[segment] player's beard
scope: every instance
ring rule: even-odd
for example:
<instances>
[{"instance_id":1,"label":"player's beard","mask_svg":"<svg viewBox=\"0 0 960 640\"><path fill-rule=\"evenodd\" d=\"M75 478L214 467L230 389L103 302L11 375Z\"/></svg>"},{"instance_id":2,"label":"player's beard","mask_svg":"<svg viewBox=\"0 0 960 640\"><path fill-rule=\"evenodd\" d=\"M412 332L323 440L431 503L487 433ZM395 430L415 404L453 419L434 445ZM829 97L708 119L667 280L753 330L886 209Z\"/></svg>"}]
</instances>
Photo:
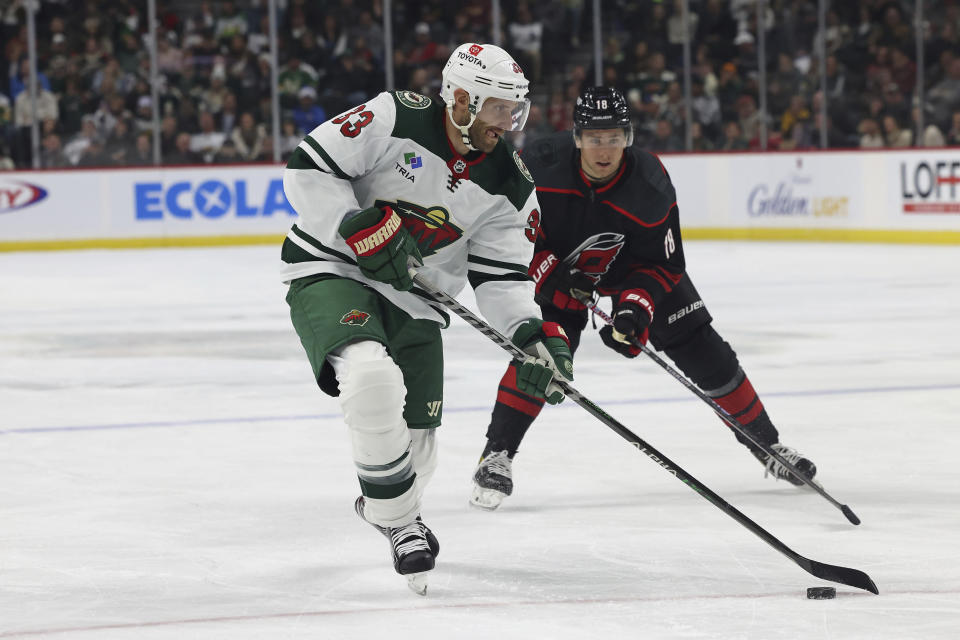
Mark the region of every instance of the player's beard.
<instances>
[{"instance_id":1,"label":"player's beard","mask_svg":"<svg viewBox=\"0 0 960 640\"><path fill-rule=\"evenodd\" d=\"M468 130L471 143L474 147L484 153L489 153L493 151L498 143L503 132L483 121L476 119ZM493 129L497 134L497 138L491 138L487 136L487 131Z\"/></svg>"}]
</instances>

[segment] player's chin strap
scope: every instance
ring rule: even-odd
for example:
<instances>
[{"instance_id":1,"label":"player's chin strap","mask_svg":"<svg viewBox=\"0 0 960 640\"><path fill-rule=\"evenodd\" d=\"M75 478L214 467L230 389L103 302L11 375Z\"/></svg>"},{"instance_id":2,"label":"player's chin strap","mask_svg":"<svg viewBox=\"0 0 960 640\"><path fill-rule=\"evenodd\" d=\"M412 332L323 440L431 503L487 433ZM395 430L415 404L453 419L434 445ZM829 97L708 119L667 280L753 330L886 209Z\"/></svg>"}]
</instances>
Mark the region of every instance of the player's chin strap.
<instances>
[{"instance_id":1,"label":"player's chin strap","mask_svg":"<svg viewBox=\"0 0 960 640\"><path fill-rule=\"evenodd\" d=\"M824 490L820 484L799 472L796 467L768 446L760 442L742 427L738 421L715 401L686 379L682 374L667 363L643 343L632 336L628 336L613 330L613 337L618 341L639 348L657 364L709 406L732 429L746 438L765 453L782 464L797 478L802 481L839 509L852 524L859 525L861 521L847 505L840 503ZM596 296L588 297L574 294L583 304L606 324L612 326L613 319L596 305L597 301Z\"/></svg>"},{"instance_id":2,"label":"player's chin strap","mask_svg":"<svg viewBox=\"0 0 960 640\"><path fill-rule=\"evenodd\" d=\"M455 120L453 114L453 104L447 104L446 109L449 120L459 131L461 135L462 142L466 145L469 150L476 151L480 151L471 143L469 132L469 128L472 126L476 119L476 114L469 111L470 119L466 125L459 125Z\"/></svg>"},{"instance_id":3,"label":"player's chin strap","mask_svg":"<svg viewBox=\"0 0 960 640\"><path fill-rule=\"evenodd\" d=\"M568 397L605 425L629 442L634 447L687 486L789 559L800 568L819 578L863 589L875 594L879 593L876 585L868 575L860 570L818 562L800 555L734 507L721 497L615 419L564 380L555 381ZM432 299L451 311L516 358L523 359L527 354L514 345L512 341L422 276L408 264L411 277L416 285Z\"/></svg>"}]
</instances>

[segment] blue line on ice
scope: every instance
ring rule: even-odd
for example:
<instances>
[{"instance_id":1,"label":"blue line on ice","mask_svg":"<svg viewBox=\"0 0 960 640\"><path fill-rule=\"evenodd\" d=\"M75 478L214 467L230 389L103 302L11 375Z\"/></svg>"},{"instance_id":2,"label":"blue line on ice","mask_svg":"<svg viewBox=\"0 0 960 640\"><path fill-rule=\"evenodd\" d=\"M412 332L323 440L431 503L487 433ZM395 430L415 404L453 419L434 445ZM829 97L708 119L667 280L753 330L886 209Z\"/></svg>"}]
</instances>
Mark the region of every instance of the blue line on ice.
<instances>
[{"instance_id":1,"label":"blue line on ice","mask_svg":"<svg viewBox=\"0 0 960 640\"><path fill-rule=\"evenodd\" d=\"M106 424L17 428L0 430L0 435L60 432L94 431L105 430L176 427L242 423L338 419L342 415L338 412L334 413L274 416L234 417ZM792 397L886 393L953 390L960 389L960 384L933 385L809 390L764 393L762 397ZM600 407L693 401L698 400L693 394L660 398L642 398L623 400L594 400ZM492 405L446 408L445 413L466 413L492 410ZM567 402L557 408L569 408L577 406L572 402Z\"/></svg>"}]
</instances>

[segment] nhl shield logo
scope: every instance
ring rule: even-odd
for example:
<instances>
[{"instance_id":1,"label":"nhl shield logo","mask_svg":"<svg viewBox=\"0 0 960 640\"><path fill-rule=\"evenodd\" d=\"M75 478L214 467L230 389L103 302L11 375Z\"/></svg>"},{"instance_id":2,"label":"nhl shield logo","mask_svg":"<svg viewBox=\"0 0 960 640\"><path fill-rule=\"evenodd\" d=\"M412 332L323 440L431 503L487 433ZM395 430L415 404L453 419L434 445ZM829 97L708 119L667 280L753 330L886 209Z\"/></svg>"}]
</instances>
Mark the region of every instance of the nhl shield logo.
<instances>
[{"instance_id":1,"label":"nhl shield logo","mask_svg":"<svg viewBox=\"0 0 960 640\"><path fill-rule=\"evenodd\" d=\"M452 167L453 171L457 174L463 174L467 167L466 163L463 159L459 159L455 161Z\"/></svg>"},{"instance_id":2,"label":"nhl shield logo","mask_svg":"<svg viewBox=\"0 0 960 640\"><path fill-rule=\"evenodd\" d=\"M351 311L347 313L340 319L340 323L346 325L351 325L361 327L365 325L370 318L370 314L353 308Z\"/></svg>"}]
</instances>

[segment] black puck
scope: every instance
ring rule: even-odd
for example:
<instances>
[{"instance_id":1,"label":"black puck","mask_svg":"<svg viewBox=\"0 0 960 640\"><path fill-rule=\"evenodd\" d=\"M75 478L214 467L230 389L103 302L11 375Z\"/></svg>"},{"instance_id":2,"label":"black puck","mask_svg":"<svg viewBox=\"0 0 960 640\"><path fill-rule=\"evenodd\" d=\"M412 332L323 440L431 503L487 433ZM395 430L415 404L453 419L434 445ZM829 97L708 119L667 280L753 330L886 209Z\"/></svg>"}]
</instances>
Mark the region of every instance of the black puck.
<instances>
[{"instance_id":1,"label":"black puck","mask_svg":"<svg viewBox=\"0 0 960 640\"><path fill-rule=\"evenodd\" d=\"M836 589L833 587L811 587L807 589L807 598L819 600L826 599L833 599L836 595Z\"/></svg>"}]
</instances>

